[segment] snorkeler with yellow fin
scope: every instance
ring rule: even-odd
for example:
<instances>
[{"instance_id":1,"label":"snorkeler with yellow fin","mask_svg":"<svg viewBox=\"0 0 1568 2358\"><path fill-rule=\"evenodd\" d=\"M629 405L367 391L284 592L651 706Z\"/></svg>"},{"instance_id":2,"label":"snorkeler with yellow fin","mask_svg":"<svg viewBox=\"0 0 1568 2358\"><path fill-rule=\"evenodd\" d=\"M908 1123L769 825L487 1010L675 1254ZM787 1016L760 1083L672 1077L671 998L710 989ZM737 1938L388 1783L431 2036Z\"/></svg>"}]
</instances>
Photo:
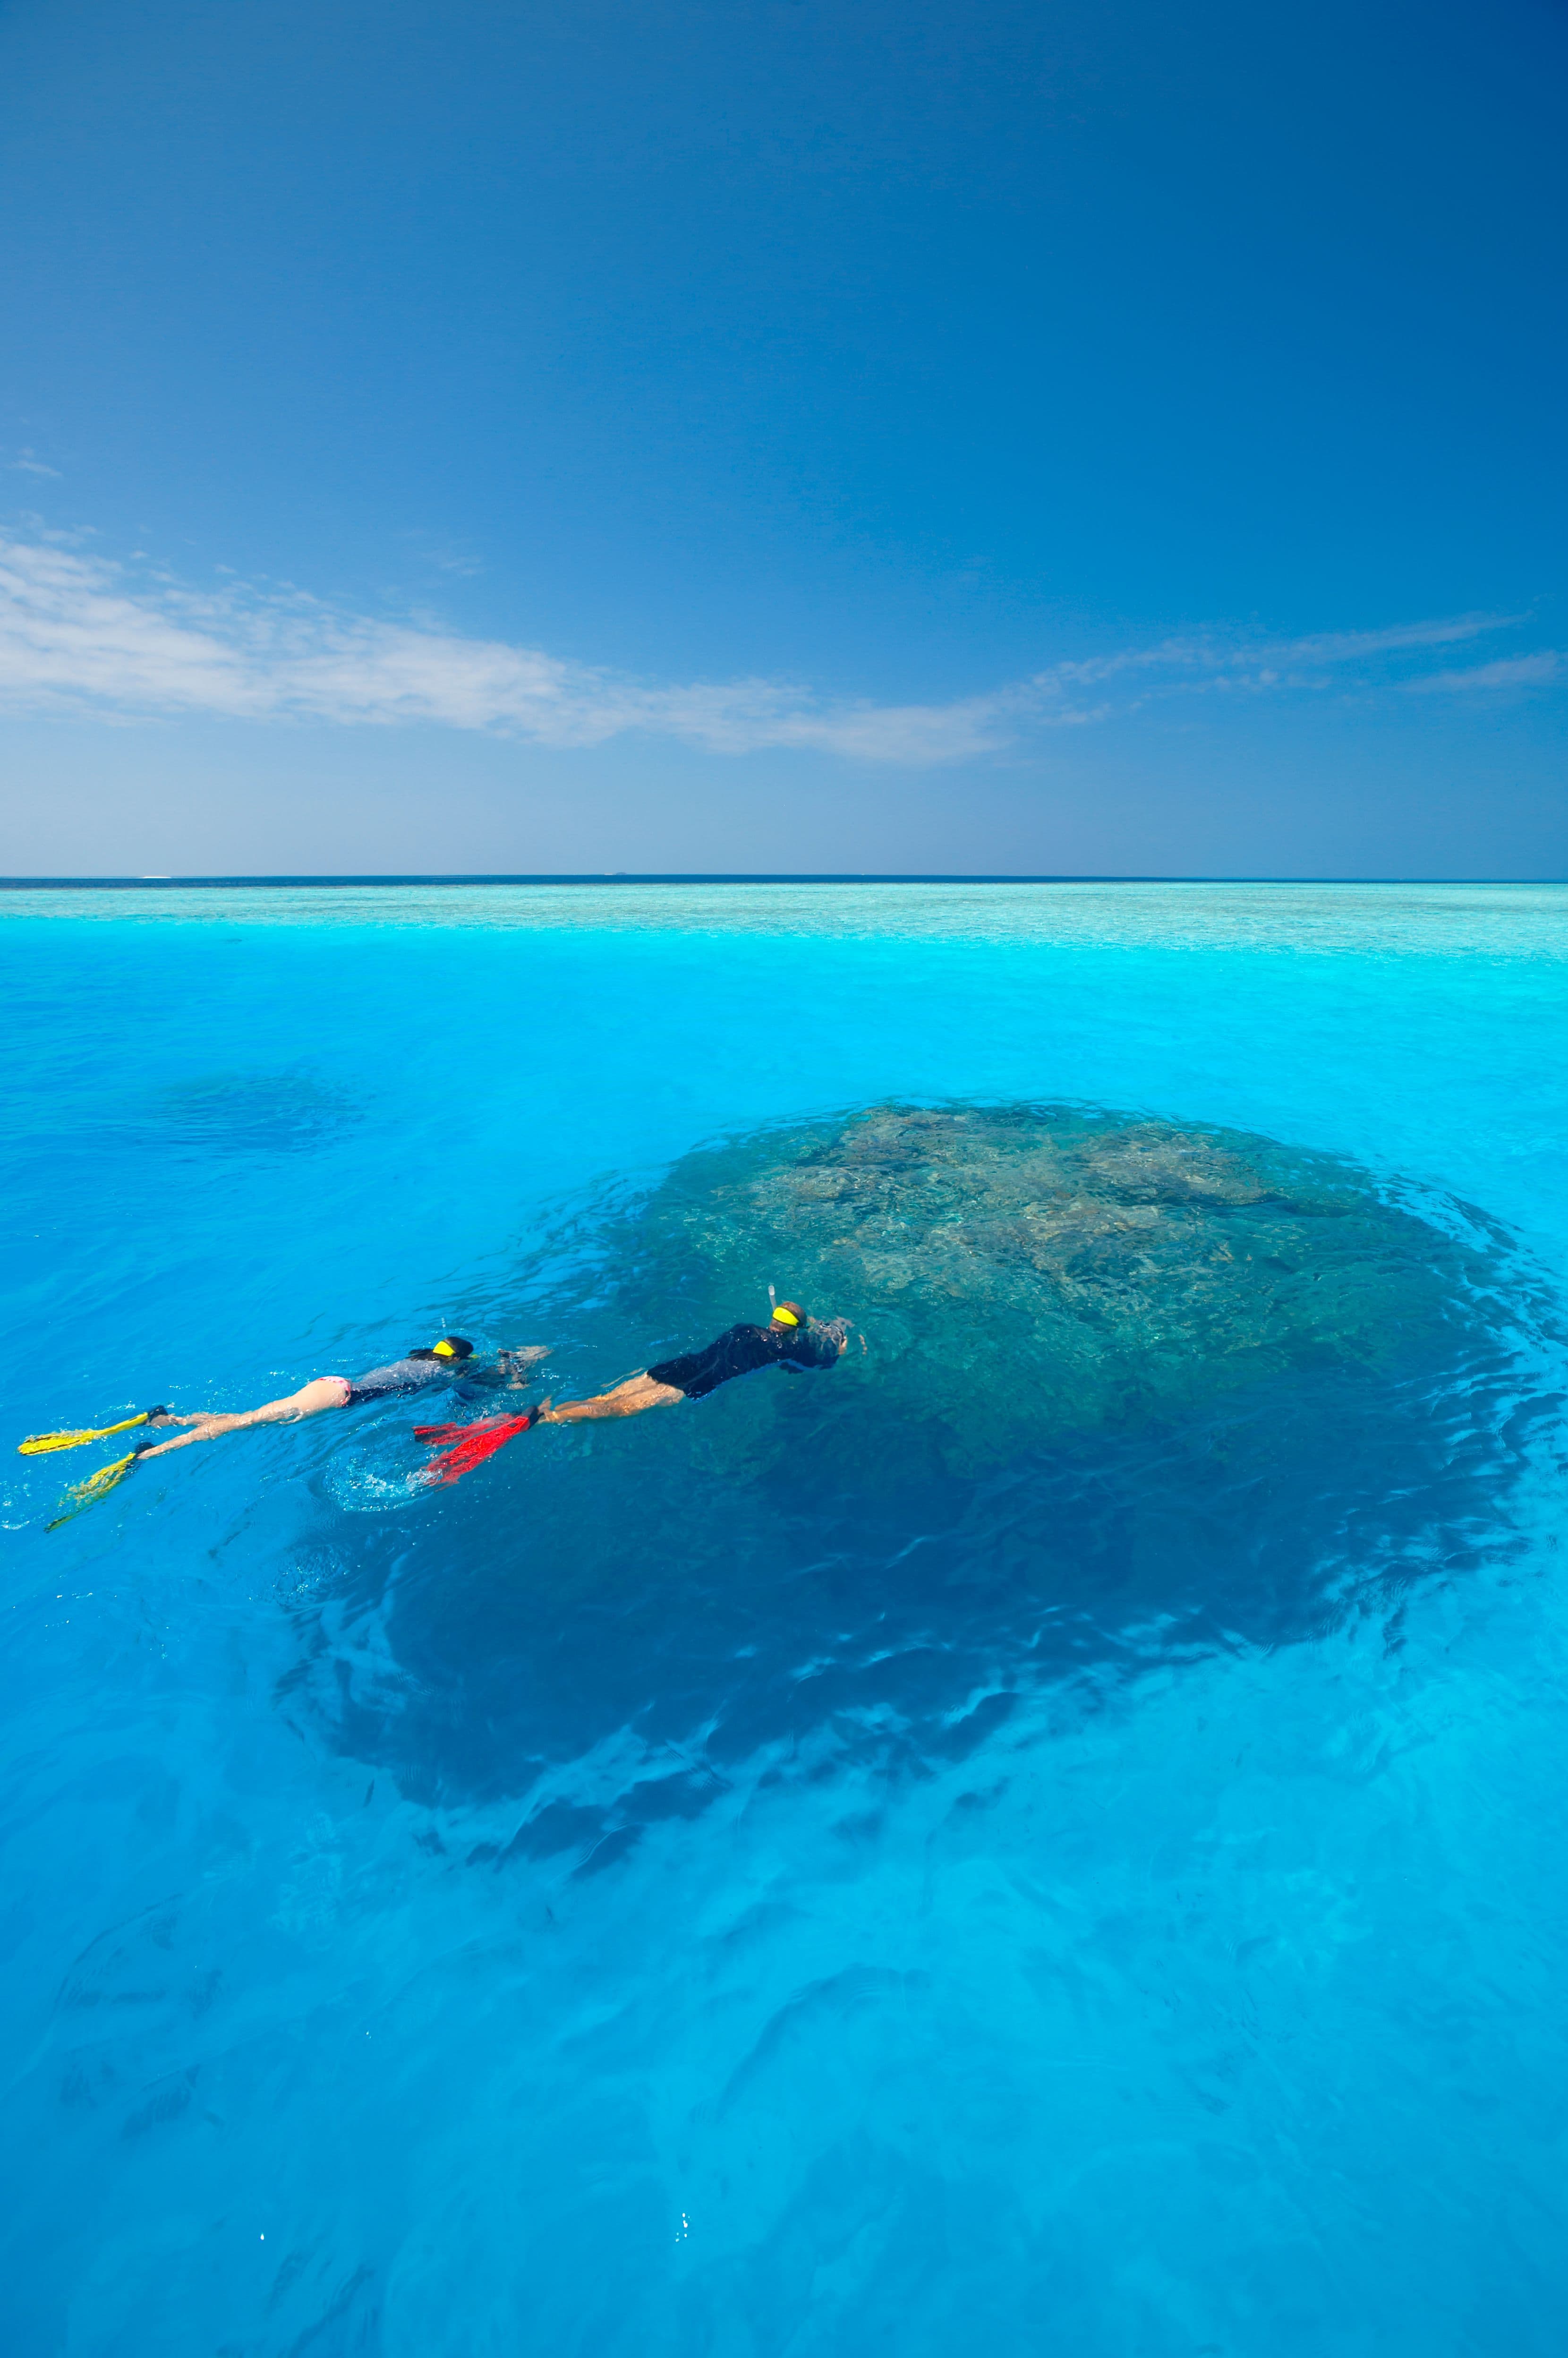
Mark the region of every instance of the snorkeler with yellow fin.
<instances>
[{"instance_id":1,"label":"snorkeler with yellow fin","mask_svg":"<svg viewBox=\"0 0 1568 2358\"><path fill-rule=\"evenodd\" d=\"M124 1456L103 1466L66 1494L71 1503L47 1527L51 1531L113 1489L139 1461L259 1424L297 1422L330 1409L419 1392L445 1383L464 1390L469 1385L519 1387L530 1379L526 1370L548 1354L544 1345L501 1352L492 1365L476 1362L474 1344L459 1336L443 1336L431 1347L412 1350L404 1359L373 1368L353 1379L334 1376L314 1379L294 1393L238 1413L203 1412L178 1416L161 1404L98 1428L74 1429L28 1437L18 1444L20 1455L41 1455L68 1449L139 1427L188 1426L192 1429L168 1441L137 1443Z\"/></svg>"}]
</instances>

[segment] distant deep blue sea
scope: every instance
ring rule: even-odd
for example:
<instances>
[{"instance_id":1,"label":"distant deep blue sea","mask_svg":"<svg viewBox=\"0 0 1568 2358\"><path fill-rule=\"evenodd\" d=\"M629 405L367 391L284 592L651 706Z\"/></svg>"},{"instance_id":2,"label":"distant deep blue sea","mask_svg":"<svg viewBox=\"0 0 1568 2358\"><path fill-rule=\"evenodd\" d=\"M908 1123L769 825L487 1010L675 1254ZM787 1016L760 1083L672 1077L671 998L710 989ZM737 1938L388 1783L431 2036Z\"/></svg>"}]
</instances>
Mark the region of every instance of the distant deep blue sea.
<instances>
[{"instance_id":1,"label":"distant deep blue sea","mask_svg":"<svg viewBox=\"0 0 1568 2358\"><path fill-rule=\"evenodd\" d=\"M1559 2358L1568 2336L1568 1648L1562 1327L1568 1277L1568 889L1517 886L477 887L9 892L1 897L5 1294L0 2006L6 2031L0 2309L11 2358ZM50 1533L61 1490L111 1453L21 1458L9 1441L149 1403L237 1408L458 1330L488 1344L547 1343L563 1396L695 1342L675 1298L644 1336L603 1324L643 1199L713 1141L882 1105L1065 1104L1242 1131L1335 1159L1467 1254L1490 1353L1433 1376L1414 1458L1377 1422L1168 1477L1149 1453L1033 1458L916 1493L841 1478L878 1379L874 1352L806 1385L765 1375L633 1425L531 1433L450 1490L411 1485L426 1401L400 1401L176 1453Z\"/></svg>"}]
</instances>

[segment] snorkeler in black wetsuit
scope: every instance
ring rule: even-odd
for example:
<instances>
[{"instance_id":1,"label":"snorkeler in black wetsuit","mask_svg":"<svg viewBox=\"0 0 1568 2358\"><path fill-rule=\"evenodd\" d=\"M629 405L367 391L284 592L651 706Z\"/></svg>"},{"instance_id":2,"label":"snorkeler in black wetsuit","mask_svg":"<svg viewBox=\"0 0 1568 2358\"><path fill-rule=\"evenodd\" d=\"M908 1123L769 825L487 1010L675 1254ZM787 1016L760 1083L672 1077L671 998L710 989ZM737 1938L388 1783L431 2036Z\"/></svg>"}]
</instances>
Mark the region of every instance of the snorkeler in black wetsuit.
<instances>
[{"instance_id":1,"label":"snorkeler in black wetsuit","mask_svg":"<svg viewBox=\"0 0 1568 2358\"><path fill-rule=\"evenodd\" d=\"M705 1397L724 1383L766 1367L780 1366L792 1374L834 1367L846 1347L849 1327L845 1319L820 1322L810 1318L797 1303L778 1303L767 1325L737 1323L705 1348L656 1364L601 1395L557 1406L546 1401L537 1412L537 1422L568 1422L633 1415L654 1407Z\"/></svg>"}]
</instances>

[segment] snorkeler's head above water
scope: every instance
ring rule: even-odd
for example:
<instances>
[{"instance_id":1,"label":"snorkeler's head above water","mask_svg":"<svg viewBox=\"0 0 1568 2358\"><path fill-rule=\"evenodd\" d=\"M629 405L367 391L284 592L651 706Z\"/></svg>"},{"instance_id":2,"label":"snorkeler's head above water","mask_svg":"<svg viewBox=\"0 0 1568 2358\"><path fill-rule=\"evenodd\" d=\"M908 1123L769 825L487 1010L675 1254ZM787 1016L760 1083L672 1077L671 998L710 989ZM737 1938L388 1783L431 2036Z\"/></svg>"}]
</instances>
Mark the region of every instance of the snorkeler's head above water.
<instances>
[{"instance_id":1,"label":"snorkeler's head above water","mask_svg":"<svg viewBox=\"0 0 1568 2358\"><path fill-rule=\"evenodd\" d=\"M450 1364L466 1360L473 1356L475 1346L468 1339L455 1336L446 1336L439 1338L433 1347L414 1349L407 1355L411 1359L419 1360L434 1358Z\"/></svg>"},{"instance_id":2,"label":"snorkeler's head above water","mask_svg":"<svg viewBox=\"0 0 1568 2358\"><path fill-rule=\"evenodd\" d=\"M791 1301L777 1303L773 1308L771 1324L785 1327L799 1327L807 1324L807 1314L800 1303Z\"/></svg>"}]
</instances>

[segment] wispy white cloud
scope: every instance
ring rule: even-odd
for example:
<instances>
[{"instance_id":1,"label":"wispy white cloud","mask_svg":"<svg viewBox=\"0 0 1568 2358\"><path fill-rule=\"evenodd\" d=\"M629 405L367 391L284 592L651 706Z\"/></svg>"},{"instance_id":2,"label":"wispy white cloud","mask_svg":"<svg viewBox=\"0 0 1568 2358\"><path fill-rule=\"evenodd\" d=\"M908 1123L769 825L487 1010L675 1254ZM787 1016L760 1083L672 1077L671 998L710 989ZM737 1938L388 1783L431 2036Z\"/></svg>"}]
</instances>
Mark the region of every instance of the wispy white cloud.
<instances>
[{"instance_id":1,"label":"wispy white cloud","mask_svg":"<svg viewBox=\"0 0 1568 2358\"><path fill-rule=\"evenodd\" d=\"M46 478L59 479L59 471L41 460L30 448L23 448L8 464L11 470Z\"/></svg>"},{"instance_id":2,"label":"wispy white cloud","mask_svg":"<svg viewBox=\"0 0 1568 2358\"><path fill-rule=\"evenodd\" d=\"M196 712L252 719L288 716L358 724L426 723L516 734L556 748L589 747L634 730L672 737L721 753L796 745L874 761L936 763L994 750L1011 733L997 725L1003 699L983 698L942 706L827 704L806 688L764 679L675 686L644 683L527 648L342 612L294 590L262 593L230 584L203 595L161 574L132 573L54 539L0 539L0 700L13 708L135 714Z\"/></svg>"},{"instance_id":3,"label":"wispy white cloud","mask_svg":"<svg viewBox=\"0 0 1568 2358\"><path fill-rule=\"evenodd\" d=\"M1348 661L1362 662L1383 654L1410 653L1470 640L1487 632L1518 623L1519 617L1485 613L1473 613L1456 617L1431 620L1375 630L1304 637L1283 643L1278 652L1283 662L1336 664Z\"/></svg>"},{"instance_id":4,"label":"wispy white cloud","mask_svg":"<svg viewBox=\"0 0 1568 2358\"><path fill-rule=\"evenodd\" d=\"M806 686L762 678L678 685L650 683L523 646L460 635L429 622L381 620L326 604L288 585L248 586L226 572L220 589L205 593L146 564L118 566L41 528L27 537L0 537L0 703L12 708L127 717L198 713L252 720L293 718L351 725L426 724L514 735L557 749L591 747L632 731L663 736L722 755L785 747L900 766L944 763L993 753L1039 728L1086 726L1160 695L1204 689L1263 692L1387 677L1389 665L1476 637L1506 619L1483 615L1276 643L1221 636L1182 638L1054 666L986 694L940 704L827 700ZM1431 684L1509 671L1497 664L1473 675L1437 675Z\"/></svg>"},{"instance_id":5,"label":"wispy white cloud","mask_svg":"<svg viewBox=\"0 0 1568 2358\"><path fill-rule=\"evenodd\" d=\"M1312 685L1314 674L1329 676L1373 665L1385 657L1417 654L1430 648L1449 646L1514 623L1519 618L1480 612L1371 630L1321 634L1278 640L1212 634L1167 639L1145 647L1119 650L1104 656L1057 665L1044 679L1067 685L1094 685L1128 673L1160 673L1171 679L1218 686L1228 684L1269 687Z\"/></svg>"},{"instance_id":6,"label":"wispy white cloud","mask_svg":"<svg viewBox=\"0 0 1568 2358\"><path fill-rule=\"evenodd\" d=\"M1450 692L1516 689L1548 684L1568 674L1568 657L1563 651L1543 650L1476 666L1446 670L1420 676L1401 683L1409 692Z\"/></svg>"}]
</instances>

